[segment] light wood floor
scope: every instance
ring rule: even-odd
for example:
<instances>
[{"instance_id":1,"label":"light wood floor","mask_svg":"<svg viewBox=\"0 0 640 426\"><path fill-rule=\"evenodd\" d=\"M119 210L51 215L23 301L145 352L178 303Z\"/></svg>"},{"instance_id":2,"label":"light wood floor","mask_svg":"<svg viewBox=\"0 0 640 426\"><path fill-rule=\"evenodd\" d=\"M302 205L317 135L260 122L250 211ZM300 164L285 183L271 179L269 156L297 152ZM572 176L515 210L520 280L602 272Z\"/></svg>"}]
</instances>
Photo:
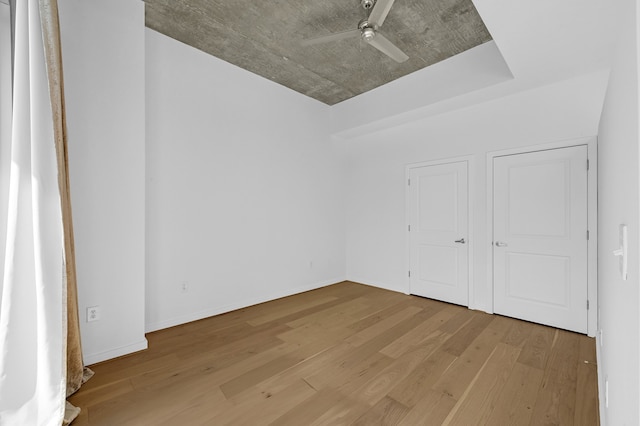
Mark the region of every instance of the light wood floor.
<instances>
[{"instance_id":1,"label":"light wood floor","mask_svg":"<svg viewBox=\"0 0 640 426\"><path fill-rule=\"evenodd\" d=\"M161 331L148 334L149 350L92 366L96 375L70 400L83 411L72 425L297 425L505 425L598 425L597 387L594 340L586 336L425 299L347 282Z\"/></svg>"}]
</instances>

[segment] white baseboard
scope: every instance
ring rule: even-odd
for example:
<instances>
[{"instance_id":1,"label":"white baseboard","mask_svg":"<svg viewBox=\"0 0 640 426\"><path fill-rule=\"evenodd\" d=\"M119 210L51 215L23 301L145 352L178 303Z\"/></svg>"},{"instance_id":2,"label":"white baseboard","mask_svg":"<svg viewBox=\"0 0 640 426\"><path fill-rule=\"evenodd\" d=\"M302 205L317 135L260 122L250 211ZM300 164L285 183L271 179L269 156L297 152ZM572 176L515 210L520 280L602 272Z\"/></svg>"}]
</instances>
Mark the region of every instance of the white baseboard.
<instances>
[{"instance_id":1,"label":"white baseboard","mask_svg":"<svg viewBox=\"0 0 640 426\"><path fill-rule=\"evenodd\" d=\"M123 346L106 351L92 354L84 354L83 356L85 365L89 366L93 364L126 355L146 349L149 345L145 337L143 340L132 344Z\"/></svg>"},{"instance_id":2,"label":"white baseboard","mask_svg":"<svg viewBox=\"0 0 640 426\"><path fill-rule=\"evenodd\" d=\"M409 289L404 286L396 286L381 282L358 277L351 276L346 279L353 282L375 287L400 293L409 294Z\"/></svg>"},{"instance_id":3,"label":"white baseboard","mask_svg":"<svg viewBox=\"0 0 640 426\"><path fill-rule=\"evenodd\" d=\"M603 370L603 361L601 355L601 348L600 333L596 331L596 351L597 373L598 390L599 410L599 417L601 426L606 426L605 405L604 380L605 376Z\"/></svg>"},{"instance_id":4,"label":"white baseboard","mask_svg":"<svg viewBox=\"0 0 640 426\"><path fill-rule=\"evenodd\" d=\"M345 281L345 277L341 277L307 285L288 289L277 292L267 293L253 297L239 300L235 302L202 310L156 322L146 324L146 332L151 332L179 325L244 308L258 304L301 293Z\"/></svg>"}]
</instances>

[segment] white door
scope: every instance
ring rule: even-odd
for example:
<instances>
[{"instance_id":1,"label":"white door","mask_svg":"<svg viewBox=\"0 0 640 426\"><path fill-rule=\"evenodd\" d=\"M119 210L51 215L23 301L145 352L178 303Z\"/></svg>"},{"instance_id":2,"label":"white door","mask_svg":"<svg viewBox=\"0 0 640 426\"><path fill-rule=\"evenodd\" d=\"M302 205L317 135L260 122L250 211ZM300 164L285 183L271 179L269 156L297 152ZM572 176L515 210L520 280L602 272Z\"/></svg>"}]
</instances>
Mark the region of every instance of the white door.
<instances>
[{"instance_id":1,"label":"white door","mask_svg":"<svg viewBox=\"0 0 640 426\"><path fill-rule=\"evenodd\" d=\"M447 302L468 306L468 200L467 161L462 161L410 169L409 184L410 282L411 293Z\"/></svg>"},{"instance_id":2,"label":"white door","mask_svg":"<svg viewBox=\"0 0 640 426\"><path fill-rule=\"evenodd\" d=\"M500 314L583 333L587 331L587 146L578 146L494 158L493 169L494 204L493 209L494 228L493 245L494 273L494 311Z\"/></svg>"}]
</instances>

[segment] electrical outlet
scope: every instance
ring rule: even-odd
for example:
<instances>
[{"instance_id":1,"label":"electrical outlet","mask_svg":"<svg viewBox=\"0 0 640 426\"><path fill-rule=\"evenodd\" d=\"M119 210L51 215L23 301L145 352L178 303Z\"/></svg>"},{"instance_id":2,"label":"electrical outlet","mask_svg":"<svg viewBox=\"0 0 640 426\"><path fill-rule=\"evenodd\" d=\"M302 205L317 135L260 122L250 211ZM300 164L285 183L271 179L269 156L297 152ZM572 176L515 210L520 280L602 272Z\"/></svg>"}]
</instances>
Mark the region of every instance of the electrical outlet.
<instances>
[{"instance_id":1,"label":"electrical outlet","mask_svg":"<svg viewBox=\"0 0 640 426\"><path fill-rule=\"evenodd\" d=\"M188 283L186 282L182 282L180 288L181 293L187 293L189 289Z\"/></svg>"},{"instance_id":2,"label":"electrical outlet","mask_svg":"<svg viewBox=\"0 0 640 426\"><path fill-rule=\"evenodd\" d=\"M101 315L100 307L98 306L94 306L92 307L88 307L87 310L87 322L91 322L96 321L100 319Z\"/></svg>"}]
</instances>

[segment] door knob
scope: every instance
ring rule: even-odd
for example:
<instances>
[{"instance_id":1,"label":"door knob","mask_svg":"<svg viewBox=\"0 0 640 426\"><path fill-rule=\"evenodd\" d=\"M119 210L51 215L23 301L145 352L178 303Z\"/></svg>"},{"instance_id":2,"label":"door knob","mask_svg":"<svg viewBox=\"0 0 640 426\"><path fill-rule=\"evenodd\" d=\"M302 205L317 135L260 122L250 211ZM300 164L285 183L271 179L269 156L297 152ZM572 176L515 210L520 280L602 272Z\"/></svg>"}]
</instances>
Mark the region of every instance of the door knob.
<instances>
[{"instance_id":1,"label":"door knob","mask_svg":"<svg viewBox=\"0 0 640 426\"><path fill-rule=\"evenodd\" d=\"M498 247L506 247L508 244L505 242L500 241L496 241L495 244Z\"/></svg>"},{"instance_id":2,"label":"door knob","mask_svg":"<svg viewBox=\"0 0 640 426\"><path fill-rule=\"evenodd\" d=\"M453 241L456 243L465 244L465 239L463 238L461 239Z\"/></svg>"}]
</instances>

